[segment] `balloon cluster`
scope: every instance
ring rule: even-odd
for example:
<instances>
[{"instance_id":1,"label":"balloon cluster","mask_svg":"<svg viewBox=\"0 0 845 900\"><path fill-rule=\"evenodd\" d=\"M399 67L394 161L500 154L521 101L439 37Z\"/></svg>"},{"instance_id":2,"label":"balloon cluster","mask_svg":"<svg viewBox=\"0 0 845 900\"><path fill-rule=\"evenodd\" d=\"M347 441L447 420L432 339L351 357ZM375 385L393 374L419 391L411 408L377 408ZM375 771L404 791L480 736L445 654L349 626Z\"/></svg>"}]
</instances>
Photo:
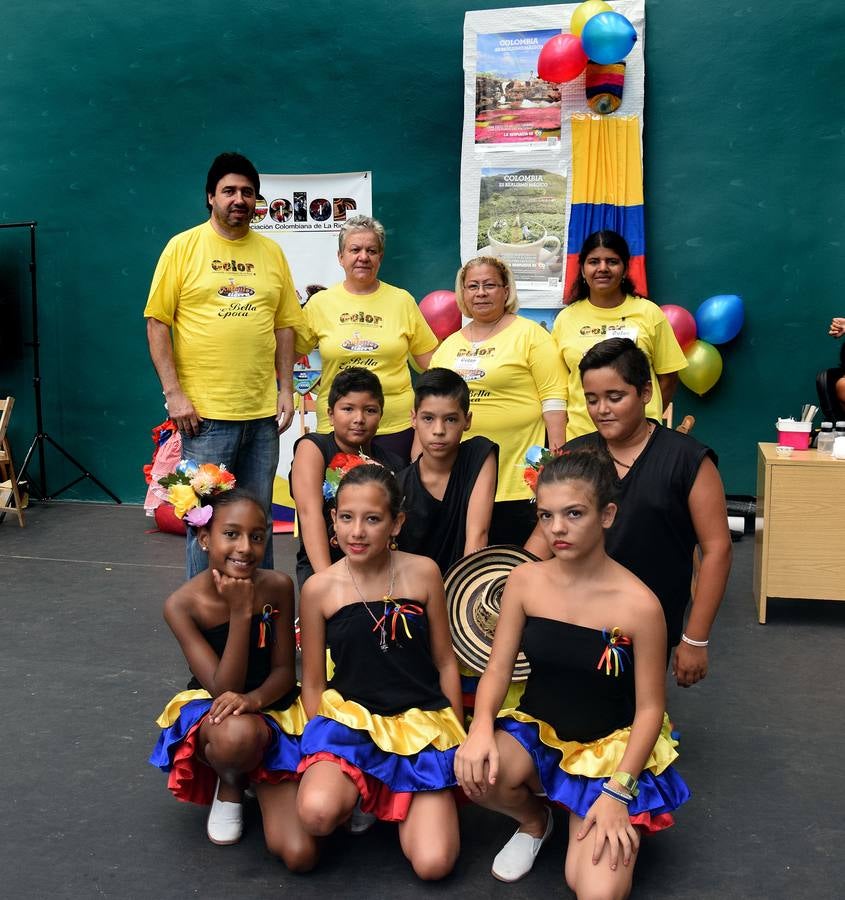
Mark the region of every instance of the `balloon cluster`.
<instances>
[{"instance_id":1,"label":"balloon cluster","mask_svg":"<svg viewBox=\"0 0 845 900\"><path fill-rule=\"evenodd\" d=\"M436 290L426 295L420 302L419 307L420 311L440 342L461 328L462 318L456 300L454 292L449 290Z\"/></svg>"},{"instance_id":2,"label":"balloon cluster","mask_svg":"<svg viewBox=\"0 0 845 900\"><path fill-rule=\"evenodd\" d=\"M701 303L694 316L684 308L676 305L665 305L661 307L687 359L688 366L679 372L680 382L700 396L710 390L720 378L723 368L722 356L715 345L726 343L736 337L744 323L744 310L742 298L736 294L714 295Z\"/></svg>"},{"instance_id":3,"label":"balloon cluster","mask_svg":"<svg viewBox=\"0 0 845 900\"><path fill-rule=\"evenodd\" d=\"M586 0L575 9L570 20L570 33L557 35L545 44L538 58L538 76L544 80L559 83L573 80L583 72L589 60L605 65L621 62L631 51L637 39L636 31L630 21L624 16L613 11L610 5L602 0Z\"/></svg>"}]
</instances>

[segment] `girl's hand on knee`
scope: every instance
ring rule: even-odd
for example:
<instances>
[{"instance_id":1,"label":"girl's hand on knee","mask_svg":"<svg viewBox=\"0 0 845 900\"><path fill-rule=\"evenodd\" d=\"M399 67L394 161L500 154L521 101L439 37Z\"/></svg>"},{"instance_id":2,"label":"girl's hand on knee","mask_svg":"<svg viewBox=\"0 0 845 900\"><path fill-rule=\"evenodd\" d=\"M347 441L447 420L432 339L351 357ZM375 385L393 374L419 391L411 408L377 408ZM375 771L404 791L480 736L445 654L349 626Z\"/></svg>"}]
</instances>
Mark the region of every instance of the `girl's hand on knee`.
<instances>
[{"instance_id":1,"label":"girl's hand on knee","mask_svg":"<svg viewBox=\"0 0 845 900\"><path fill-rule=\"evenodd\" d=\"M235 578L224 574L216 569L212 569L212 575L217 591L227 603L232 613L243 613L248 612L251 616L254 606L254 582L250 579Z\"/></svg>"},{"instance_id":2,"label":"girl's hand on knee","mask_svg":"<svg viewBox=\"0 0 845 900\"><path fill-rule=\"evenodd\" d=\"M458 750L455 757L455 772L457 781L469 798L480 797L486 792L489 786L495 784L498 773L499 755L494 739L492 735L477 735L469 737Z\"/></svg>"},{"instance_id":3,"label":"girl's hand on knee","mask_svg":"<svg viewBox=\"0 0 845 900\"><path fill-rule=\"evenodd\" d=\"M608 844L610 869L616 871L621 853L623 865L630 865L633 855L638 851L640 838L637 829L631 824L626 805L603 794L601 794L588 811L581 828L576 835L578 840L583 840L595 825L595 837L592 861L594 865L599 863L606 842Z\"/></svg>"},{"instance_id":4,"label":"girl's hand on knee","mask_svg":"<svg viewBox=\"0 0 845 900\"><path fill-rule=\"evenodd\" d=\"M258 712L259 710L254 700L247 694L243 694L227 691L215 698L209 711L209 718L213 724L218 724L230 715L238 715Z\"/></svg>"}]
</instances>

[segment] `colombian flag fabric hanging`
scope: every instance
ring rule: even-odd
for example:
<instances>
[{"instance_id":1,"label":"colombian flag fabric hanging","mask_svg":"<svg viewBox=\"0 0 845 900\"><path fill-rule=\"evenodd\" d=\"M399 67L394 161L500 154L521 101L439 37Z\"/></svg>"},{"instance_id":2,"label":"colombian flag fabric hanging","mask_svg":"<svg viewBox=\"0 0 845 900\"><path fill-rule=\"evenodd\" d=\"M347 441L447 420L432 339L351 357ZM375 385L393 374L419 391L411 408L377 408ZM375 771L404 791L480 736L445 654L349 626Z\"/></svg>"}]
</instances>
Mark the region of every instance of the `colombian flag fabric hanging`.
<instances>
[{"instance_id":1,"label":"colombian flag fabric hanging","mask_svg":"<svg viewBox=\"0 0 845 900\"><path fill-rule=\"evenodd\" d=\"M578 274L578 254L586 237L598 230L609 229L618 232L627 240L631 253L629 273L638 293L647 296L645 264L644 211L642 166L639 120L636 116L620 118L576 115L571 118L573 158L572 163L572 195L568 236L565 297Z\"/></svg>"}]
</instances>

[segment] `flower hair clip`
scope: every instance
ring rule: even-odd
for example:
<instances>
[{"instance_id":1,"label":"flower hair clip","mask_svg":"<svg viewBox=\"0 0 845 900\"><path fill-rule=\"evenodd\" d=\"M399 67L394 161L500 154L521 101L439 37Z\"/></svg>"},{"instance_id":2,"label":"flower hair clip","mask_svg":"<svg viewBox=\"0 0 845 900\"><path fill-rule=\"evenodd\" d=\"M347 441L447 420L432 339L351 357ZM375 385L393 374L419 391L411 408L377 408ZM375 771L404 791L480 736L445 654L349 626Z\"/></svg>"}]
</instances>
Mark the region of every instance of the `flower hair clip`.
<instances>
[{"instance_id":1,"label":"flower hair clip","mask_svg":"<svg viewBox=\"0 0 845 900\"><path fill-rule=\"evenodd\" d=\"M340 482L345 475L354 468L367 464L373 464L380 465L377 461L360 452L356 453L337 453L331 460L326 470L324 483L322 489L324 500L331 501L335 499Z\"/></svg>"},{"instance_id":2,"label":"flower hair clip","mask_svg":"<svg viewBox=\"0 0 845 900\"><path fill-rule=\"evenodd\" d=\"M537 482L540 474L545 466L557 457L565 455L569 452L561 448L550 450L534 444L525 452L525 467L523 475L524 482L531 488L532 492L536 494Z\"/></svg>"},{"instance_id":3,"label":"flower hair clip","mask_svg":"<svg viewBox=\"0 0 845 900\"><path fill-rule=\"evenodd\" d=\"M207 524L212 515L212 507L201 505L204 499L234 488L236 483L235 476L226 469L225 465L217 465L210 463L199 464L190 458L179 462L172 473L157 480L167 491L167 501L173 505L175 516L196 527Z\"/></svg>"}]
</instances>

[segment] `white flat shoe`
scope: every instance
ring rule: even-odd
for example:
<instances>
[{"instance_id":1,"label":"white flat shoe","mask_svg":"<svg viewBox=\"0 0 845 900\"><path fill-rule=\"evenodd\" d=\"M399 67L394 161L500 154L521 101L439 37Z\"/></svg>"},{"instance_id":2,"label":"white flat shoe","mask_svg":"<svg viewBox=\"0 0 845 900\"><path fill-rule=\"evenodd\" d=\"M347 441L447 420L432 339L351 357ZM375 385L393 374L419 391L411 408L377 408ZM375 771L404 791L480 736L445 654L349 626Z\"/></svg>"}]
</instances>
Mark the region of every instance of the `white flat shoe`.
<instances>
[{"instance_id":1,"label":"white flat shoe","mask_svg":"<svg viewBox=\"0 0 845 900\"><path fill-rule=\"evenodd\" d=\"M243 828L243 818L242 803L223 801L218 799L220 780L218 779L214 798L208 818L207 825L207 834L210 841L218 845L230 845L238 842L242 836Z\"/></svg>"},{"instance_id":2,"label":"white flat shoe","mask_svg":"<svg viewBox=\"0 0 845 900\"><path fill-rule=\"evenodd\" d=\"M553 818L551 809L546 807L547 823L543 837L537 838L529 834L517 831L497 855L494 860L491 871L495 878L504 882L514 882L521 879L530 872L541 848L553 831Z\"/></svg>"}]
</instances>

